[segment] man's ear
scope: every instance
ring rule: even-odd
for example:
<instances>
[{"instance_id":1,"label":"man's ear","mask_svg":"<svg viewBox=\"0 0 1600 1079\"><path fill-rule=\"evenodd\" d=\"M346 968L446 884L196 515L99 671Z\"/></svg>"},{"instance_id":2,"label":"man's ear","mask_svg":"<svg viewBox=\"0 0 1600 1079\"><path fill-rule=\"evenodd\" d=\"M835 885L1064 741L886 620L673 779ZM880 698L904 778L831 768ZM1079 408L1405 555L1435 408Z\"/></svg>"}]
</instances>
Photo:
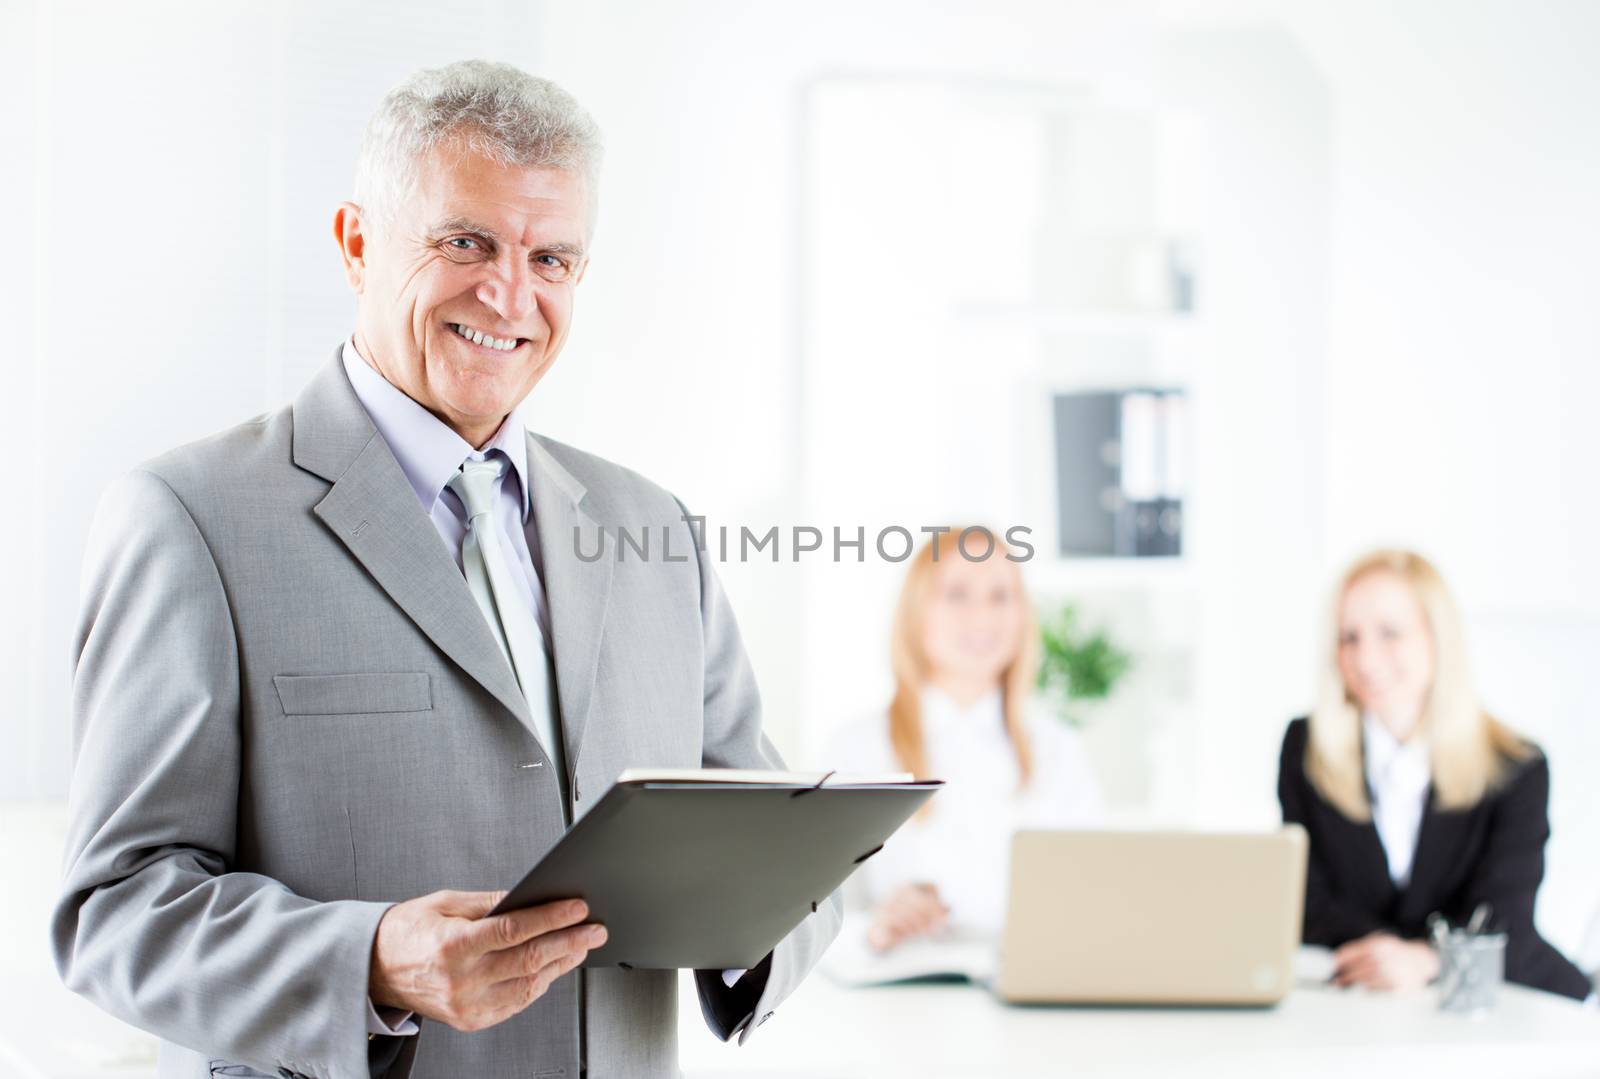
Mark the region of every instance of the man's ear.
<instances>
[{"instance_id":1,"label":"man's ear","mask_svg":"<svg viewBox=\"0 0 1600 1079\"><path fill-rule=\"evenodd\" d=\"M365 250L367 234L363 227L362 210L358 205L347 201L339 204L334 215L333 226L334 235L340 249L346 278L354 292L359 295L364 291L365 271Z\"/></svg>"}]
</instances>

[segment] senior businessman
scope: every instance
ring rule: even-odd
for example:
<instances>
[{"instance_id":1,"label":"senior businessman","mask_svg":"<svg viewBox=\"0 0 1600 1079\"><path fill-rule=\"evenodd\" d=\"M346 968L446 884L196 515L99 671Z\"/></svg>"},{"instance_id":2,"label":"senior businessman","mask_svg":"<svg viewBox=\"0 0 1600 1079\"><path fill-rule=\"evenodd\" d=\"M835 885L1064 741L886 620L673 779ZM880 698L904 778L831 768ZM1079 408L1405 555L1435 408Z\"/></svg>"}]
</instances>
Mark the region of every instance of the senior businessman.
<instances>
[{"instance_id":1,"label":"senior businessman","mask_svg":"<svg viewBox=\"0 0 1600 1079\"><path fill-rule=\"evenodd\" d=\"M673 972L578 968L605 935L575 900L488 918L498 898L628 766L782 767L761 729L757 688L729 606L681 502L632 471L526 430L523 407L565 343L593 229L600 139L592 120L561 88L506 65L470 61L416 74L383 99L362 144L353 200L338 207L333 226L356 303L355 329L290 405L131 468L104 492L89 537L72 659L74 766L64 878L51 925L55 962L68 987L161 1038L160 1076L630 1077L675 1075L677 982ZM701 1010L717 1036L748 1038L812 966L839 927L835 896L748 972L696 971ZM615 530L670 529L678 560L615 558Z\"/></svg>"}]
</instances>

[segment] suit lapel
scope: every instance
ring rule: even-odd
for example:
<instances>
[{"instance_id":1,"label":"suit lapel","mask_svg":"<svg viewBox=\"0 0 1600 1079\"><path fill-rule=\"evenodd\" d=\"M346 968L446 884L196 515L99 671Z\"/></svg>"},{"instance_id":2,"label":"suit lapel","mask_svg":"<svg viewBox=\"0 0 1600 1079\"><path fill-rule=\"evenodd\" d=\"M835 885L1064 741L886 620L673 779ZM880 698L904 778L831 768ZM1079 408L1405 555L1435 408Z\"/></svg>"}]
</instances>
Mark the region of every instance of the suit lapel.
<instances>
[{"instance_id":1,"label":"suit lapel","mask_svg":"<svg viewBox=\"0 0 1600 1079\"><path fill-rule=\"evenodd\" d=\"M1391 909L1399 893L1390 874L1387 854L1375 824L1370 820L1356 827L1357 834L1360 838L1361 880L1370 881L1382 909Z\"/></svg>"},{"instance_id":2,"label":"suit lapel","mask_svg":"<svg viewBox=\"0 0 1600 1079\"><path fill-rule=\"evenodd\" d=\"M527 703L468 586L386 443L377 433L348 380L337 348L332 361L323 367L294 403L294 463L332 482L332 486L313 511L409 617L450 658L512 712L527 729L533 729Z\"/></svg>"},{"instance_id":3,"label":"suit lapel","mask_svg":"<svg viewBox=\"0 0 1600 1079\"><path fill-rule=\"evenodd\" d=\"M1374 894L1384 910L1392 911L1399 895L1399 891L1391 877L1387 855L1374 818L1369 815L1368 820L1352 826L1359 838L1359 857L1362 862L1358 879L1371 882ZM1369 781L1366 785L1369 810L1376 804L1376 796ZM1363 754L1363 773L1365 776L1366 762Z\"/></svg>"},{"instance_id":4,"label":"suit lapel","mask_svg":"<svg viewBox=\"0 0 1600 1079\"><path fill-rule=\"evenodd\" d=\"M1439 883L1448 875L1450 865L1457 859L1462 833L1462 814L1442 813L1437 806L1434 789L1429 785L1417 837L1417 844L1405 897L1408 907L1430 906L1429 910L1415 910L1410 912L1420 918L1431 912L1431 905L1436 905L1446 897L1440 893Z\"/></svg>"},{"instance_id":5,"label":"suit lapel","mask_svg":"<svg viewBox=\"0 0 1600 1079\"><path fill-rule=\"evenodd\" d=\"M532 507L541 554L541 574L550 616L561 724L569 769L575 770L589 716L597 672L600 648L612 580L614 543L582 505L587 490L560 464L540 440L529 431L527 441Z\"/></svg>"}]
</instances>

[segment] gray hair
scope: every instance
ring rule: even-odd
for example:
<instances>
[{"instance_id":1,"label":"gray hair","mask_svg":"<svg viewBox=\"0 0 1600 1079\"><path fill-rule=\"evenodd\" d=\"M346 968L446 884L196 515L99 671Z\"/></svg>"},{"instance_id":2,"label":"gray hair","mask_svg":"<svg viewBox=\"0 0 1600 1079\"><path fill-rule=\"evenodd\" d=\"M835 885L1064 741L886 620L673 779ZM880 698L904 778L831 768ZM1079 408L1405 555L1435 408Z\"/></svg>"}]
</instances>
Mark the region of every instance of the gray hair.
<instances>
[{"instance_id":1,"label":"gray hair","mask_svg":"<svg viewBox=\"0 0 1600 1079\"><path fill-rule=\"evenodd\" d=\"M552 81L529 75L511 64L469 60L416 72L388 93L366 127L355 174L354 198L374 227L385 228L417 182L420 162L438 146L452 143L504 166L554 167L579 174L584 180L592 228L602 147L599 127L572 96Z\"/></svg>"}]
</instances>

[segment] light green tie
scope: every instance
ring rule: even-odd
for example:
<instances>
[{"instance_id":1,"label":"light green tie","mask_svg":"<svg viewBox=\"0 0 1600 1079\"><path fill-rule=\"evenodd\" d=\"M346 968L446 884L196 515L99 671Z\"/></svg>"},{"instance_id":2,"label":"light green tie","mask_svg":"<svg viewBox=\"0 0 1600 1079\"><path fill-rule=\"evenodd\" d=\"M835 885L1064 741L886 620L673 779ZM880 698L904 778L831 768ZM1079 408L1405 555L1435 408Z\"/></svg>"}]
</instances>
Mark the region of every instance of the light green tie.
<instances>
[{"instance_id":1,"label":"light green tie","mask_svg":"<svg viewBox=\"0 0 1600 1079\"><path fill-rule=\"evenodd\" d=\"M550 759L564 793L566 778L560 737L556 727L556 708L552 693L548 653L527 596L521 592L510 570L510 553L501 531L496 526L493 510L509 460L501 454L493 454L486 460L467 459L446 486L458 495L466 509L468 525L462 548L463 571L470 589L513 670L526 699L533 721L533 732Z\"/></svg>"}]
</instances>

